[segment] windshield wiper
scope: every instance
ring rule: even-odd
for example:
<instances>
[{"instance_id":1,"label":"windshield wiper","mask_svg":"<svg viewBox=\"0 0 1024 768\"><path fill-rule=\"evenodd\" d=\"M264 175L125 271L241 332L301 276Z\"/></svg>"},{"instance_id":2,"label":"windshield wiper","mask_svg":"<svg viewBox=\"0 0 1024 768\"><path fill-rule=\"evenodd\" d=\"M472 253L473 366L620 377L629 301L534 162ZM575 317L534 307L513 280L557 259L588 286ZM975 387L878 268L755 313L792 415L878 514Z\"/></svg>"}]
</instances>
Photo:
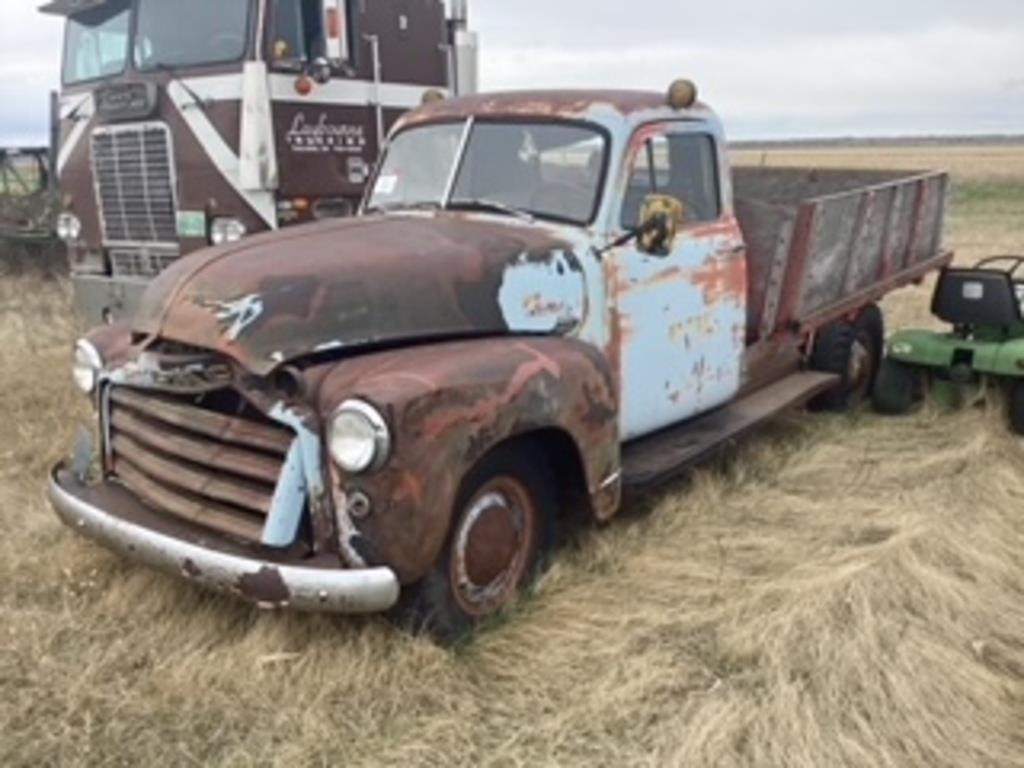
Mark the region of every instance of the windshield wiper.
<instances>
[{"instance_id":1,"label":"windshield wiper","mask_svg":"<svg viewBox=\"0 0 1024 768\"><path fill-rule=\"evenodd\" d=\"M494 212L510 216L531 222L535 220L534 214L528 211L507 204L502 202L489 199L461 199L450 201L447 207L451 209L469 210Z\"/></svg>"},{"instance_id":2,"label":"windshield wiper","mask_svg":"<svg viewBox=\"0 0 1024 768\"><path fill-rule=\"evenodd\" d=\"M208 103L201 98L185 81L185 79L177 75L177 66L157 61L146 65L142 72L159 72L171 74L175 78L174 80L186 93L192 101L192 105L208 115L207 107Z\"/></svg>"}]
</instances>

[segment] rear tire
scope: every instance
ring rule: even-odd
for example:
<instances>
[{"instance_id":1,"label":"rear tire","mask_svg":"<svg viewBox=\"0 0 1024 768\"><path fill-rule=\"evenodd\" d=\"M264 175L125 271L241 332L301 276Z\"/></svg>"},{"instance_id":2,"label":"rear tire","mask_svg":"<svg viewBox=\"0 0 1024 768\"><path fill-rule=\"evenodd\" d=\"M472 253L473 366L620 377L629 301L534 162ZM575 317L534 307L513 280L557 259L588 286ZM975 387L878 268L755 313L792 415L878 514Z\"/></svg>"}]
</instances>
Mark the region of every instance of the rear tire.
<instances>
[{"instance_id":1,"label":"rear tire","mask_svg":"<svg viewBox=\"0 0 1024 768\"><path fill-rule=\"evenodd\" d=\"M876 382L884 338L884 319L880 308L874 304L866 306L854 322L838 321L824 328L817 334L810 360L810 366L812 370L839 375L841 380L839 385L815 399L811 404L813 410L837 412L843 412L855 409L869 398Z\"/></svg>"},{"instance_id":2,"label":"rear tire","mask_svg":"<svg viewBox=\"0 0 1024 768\"><path fill-rule=\"evenodd\" d=\"M908 414L917 402L920 389L921 373L911 366L886 358L881 362L872 397L872 403L875 411L883 415L898 416Z\"/></svg>"},{"instance_id":3,"label":"rear tire","mask_svg":"<svg viewBox=\"0 0 1024 768\"><path fill-rule=\"evenodd\" d=\"M448 542L430 573L423 580L405 591L394 618L408 630L427 633L445 646L457 643L478 627L500 615L534 581L555 539L558 510L557 486L549 464L533 443L522 442L497 449L485 458L465 477L455 502Z\"/></svg>"},{"instance_id":4,"label":"rear tire","mask_svg":"<svg viewBox=\"0 0 1024 768\"><path fill-rule=\"evenodd\" d=\"M1015 382L1011 387L1009 401L1009 414L1011 426L1014 432L1018 435L1024 436L1024 382Z\"/></svg>"}]
</instances>

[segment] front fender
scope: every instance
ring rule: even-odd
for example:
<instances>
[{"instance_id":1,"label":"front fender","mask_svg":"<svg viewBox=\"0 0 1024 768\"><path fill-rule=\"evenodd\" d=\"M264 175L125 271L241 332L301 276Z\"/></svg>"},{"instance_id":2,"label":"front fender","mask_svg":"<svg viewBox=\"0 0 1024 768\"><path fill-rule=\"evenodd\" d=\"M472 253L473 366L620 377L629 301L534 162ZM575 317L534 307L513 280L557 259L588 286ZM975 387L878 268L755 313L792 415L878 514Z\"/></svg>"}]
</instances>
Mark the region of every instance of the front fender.
<instances>
[{"instance_id":1,"label":"front fender","mask_svg":"<svg viewBox=\"0 0 1024 768\"><path fill-rule=\"evenodd\" d=\"M889 358L910 365L938 368L948 368L952 363L957 348L967 345L963 340L953 338L948 334L925 330L905 330L894 333L886 343L886 353Z\"/></svg>"},{"instance_id":2,"label":"front fender","mask_svg":"<svg viewBox=\"0 0 1024 768\"><path fill-rule=\"evenodd\" d=\"M341 519L339 527L348 539L341 547L364 562L391 566L405 584L422 578L439 556L448 535L455 499L462 479L483 456L505 440L532 432L555 429L571 437L578 450L593 511L599 518L609 517L618 503L619 442L617 397L610 369L600 350L576 340L542 337L512 337L428 345L356 357L338 364L323 380L317 391L318 406L325 419L347 398L361 398L375 405L388 418L394 437L392 455L385 469L368 475L348 477L331 463L331 487L339 517L346 518L345 503L357 490L371 499L374 511L363 520Z\"/></svg>"}]
</instances>

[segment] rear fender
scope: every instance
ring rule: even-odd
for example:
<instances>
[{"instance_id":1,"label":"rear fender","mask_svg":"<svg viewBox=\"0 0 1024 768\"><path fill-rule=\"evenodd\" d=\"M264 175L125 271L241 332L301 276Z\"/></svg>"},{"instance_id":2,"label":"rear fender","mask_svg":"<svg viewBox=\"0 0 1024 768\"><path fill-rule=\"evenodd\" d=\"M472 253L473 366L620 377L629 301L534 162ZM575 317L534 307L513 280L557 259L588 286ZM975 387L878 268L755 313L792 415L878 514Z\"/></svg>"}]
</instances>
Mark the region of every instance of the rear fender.
<instances>
[{"instance_id":1,"label":"rear fender","mask_svg":"<svg viewBox=\"0 0 1024 768\"><path fill-rule=\"evenodd\" d=\"M347 399L358 398L373 404L386 416L393 434L393 453L384 469L367 475L347 476L331 463L330 482L338 517L341 549L352 565L388 564L406 584L422 578L437 559L448 536L455 499L462 479L481 458L506 440L543 430L557 430L569 436L578 451L592 513L601 520L613 515L619 504L618 404L610 368L600 351L577 340L532 337L477 340L416 347L352 358L337 365L317 388L317 402L325 421ZM347 512L348 500L359 491L370 498L373 512L358 521Z\"/></svg>"}]
</instances>

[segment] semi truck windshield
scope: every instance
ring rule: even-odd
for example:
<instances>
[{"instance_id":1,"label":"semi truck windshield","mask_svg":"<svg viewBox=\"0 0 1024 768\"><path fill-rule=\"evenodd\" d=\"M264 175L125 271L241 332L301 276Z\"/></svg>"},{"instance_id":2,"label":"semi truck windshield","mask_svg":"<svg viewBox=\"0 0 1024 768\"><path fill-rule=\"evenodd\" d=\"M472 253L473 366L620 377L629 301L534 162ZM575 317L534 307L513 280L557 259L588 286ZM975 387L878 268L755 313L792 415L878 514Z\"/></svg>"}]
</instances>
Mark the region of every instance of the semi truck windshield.
<instances>
[{"instance_id":1,"label":"semi truck windshield","mask_svg":"<svg viewBox=\"0 0 1024 768\"><path fill-rule=\"evenodd\" d=\"M77 14L69 18L66 27L63 79L66 84L73 84L119 74L124 71L127 61L129 46L129 25L130 9L128 0L110 2L92 10Z\"/></svg>"},{"instance_id":2,"label":"semi truck windshield","mask_svg":"<svg viewBox=\"0 0 1024 768\"><path fill-rule=\"evenodd\" d=\"M165 67L179 67L230 62L242 59L246 51L250 0L178 0L172 3L165 0L139 0L134 51L136 68L144 71Z\"/></svg>"}]
</instances>

